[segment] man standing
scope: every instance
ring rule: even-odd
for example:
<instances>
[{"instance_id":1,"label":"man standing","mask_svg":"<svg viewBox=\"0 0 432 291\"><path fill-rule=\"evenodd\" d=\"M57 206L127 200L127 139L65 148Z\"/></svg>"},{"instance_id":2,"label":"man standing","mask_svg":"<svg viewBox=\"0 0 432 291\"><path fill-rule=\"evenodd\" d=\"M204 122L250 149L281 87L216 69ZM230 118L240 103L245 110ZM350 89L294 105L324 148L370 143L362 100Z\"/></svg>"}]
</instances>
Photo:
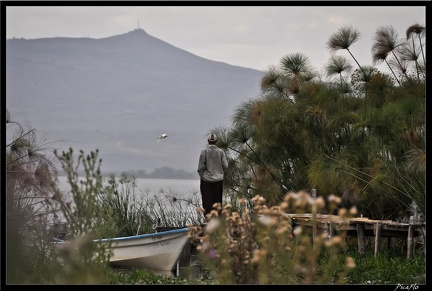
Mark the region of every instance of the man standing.
<instances>
[{"instance_id":1,"label":"man standing","mask_svg":"<svg viewBox=\"0 0 432 291\"><path fill-rule=\"evenodd\" d=\"M220 203L222 207L223 184L224 174L229 165L224 151L216 146L217 138L216 134L212 133L208 135L208 145L201 151L197 171L200 177L200 190L202 198L202 203L204 210L204 216L206 217L212 211L214 203Z\"/></svg>"}]
</instances>

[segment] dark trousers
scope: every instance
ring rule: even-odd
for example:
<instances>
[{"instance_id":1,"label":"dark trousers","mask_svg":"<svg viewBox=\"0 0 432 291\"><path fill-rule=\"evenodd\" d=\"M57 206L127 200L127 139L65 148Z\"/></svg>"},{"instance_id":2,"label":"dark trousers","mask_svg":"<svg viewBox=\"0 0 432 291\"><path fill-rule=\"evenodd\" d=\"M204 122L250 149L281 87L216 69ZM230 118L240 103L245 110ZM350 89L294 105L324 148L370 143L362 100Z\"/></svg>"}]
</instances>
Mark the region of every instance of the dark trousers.
<instances>
[{"instance_id":1,"label":"dark trousers","mask_svg":"<svg viewBox=\"0 0 432 291\"><path fill-rule=\"evenodd\" d=\"M201 179L200 182L200 190L202 198L202 205L204 209L204 216L205 216L209 213L210 213L213 208L213 204L218 203L222 204L223 185L223 181L215 182L207 182ZM220 210L219 213L220 215Z\"/></svg>"}]
</instances>

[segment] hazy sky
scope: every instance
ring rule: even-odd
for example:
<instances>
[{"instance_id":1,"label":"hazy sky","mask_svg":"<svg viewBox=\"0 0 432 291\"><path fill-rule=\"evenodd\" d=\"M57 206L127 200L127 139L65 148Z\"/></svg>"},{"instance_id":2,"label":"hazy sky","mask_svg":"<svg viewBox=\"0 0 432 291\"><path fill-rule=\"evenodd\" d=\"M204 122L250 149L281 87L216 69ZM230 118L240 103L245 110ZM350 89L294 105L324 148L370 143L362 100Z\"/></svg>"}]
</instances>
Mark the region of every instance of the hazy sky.
<instances>
[{"instance_id":1,"label":"hazy sky","mask_svg":"<svg viewBox=\"0 0 432 291\"><path fill-rule=\"evenodd\" d=\"M265 71L272 65L279 65L280 59L288 54L301 52L307 56L316 70L320 72L331 56L325 45L331 35L344 26L351 26L360 32L360 39L349 48L361 65L372 65L371 49L375 32L379 26L391 25L395 28L401 39L405 37L406 29L415 23L425 26L426 2L421 6L411 6L406 2L388 2L395 6L370 6L375 2L364 2L367 6L335 6L340 2L331 2L334 6L215 6L211 7L195 6L114 6L106 7L74 6L6 6L6 38L80 37L103 38L126 33L138 27L143 29L152 36L199 56L212 60ZM336 53L352 61L351 57L345 49ZM290 5L289 1L285 3L281 5ZM122 2L112 2L117 5Z\"/></svg>"}]
</instances>

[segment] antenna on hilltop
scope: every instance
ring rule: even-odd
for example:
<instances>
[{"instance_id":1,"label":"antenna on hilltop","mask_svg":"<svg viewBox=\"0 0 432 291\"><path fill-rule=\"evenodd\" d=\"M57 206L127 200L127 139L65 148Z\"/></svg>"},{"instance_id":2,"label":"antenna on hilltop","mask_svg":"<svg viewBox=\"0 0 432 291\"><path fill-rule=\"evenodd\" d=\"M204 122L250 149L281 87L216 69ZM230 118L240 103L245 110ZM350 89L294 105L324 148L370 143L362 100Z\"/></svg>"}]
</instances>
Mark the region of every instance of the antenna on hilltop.
<instances>
[{"instance_id":1,"label":"antenna on hilltop","mask_svg":"<svg viewBox=\"0 0 432 291\"><path fill-rule=\"evenodd\" d=\"M137 20L137 29L140 29L139 22L139 20Z\"/></svg>"}]
</instances>

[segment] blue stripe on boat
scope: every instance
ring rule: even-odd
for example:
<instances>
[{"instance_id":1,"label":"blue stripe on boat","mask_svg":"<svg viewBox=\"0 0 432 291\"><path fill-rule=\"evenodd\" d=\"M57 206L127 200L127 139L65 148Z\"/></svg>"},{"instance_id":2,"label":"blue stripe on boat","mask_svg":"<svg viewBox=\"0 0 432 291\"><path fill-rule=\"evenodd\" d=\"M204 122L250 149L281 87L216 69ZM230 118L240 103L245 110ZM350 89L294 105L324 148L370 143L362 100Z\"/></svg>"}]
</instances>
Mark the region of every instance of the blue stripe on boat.
<instances>
[{"instance_id":1,"label":"blue stripe on boat","mask_svg":"<svg viewBox=\"0 0 432 291\"><path fill-rule=\"evenodd\" d=\"M107 238L98 240L94 240L97 241L103 242L108 241L114 241L127 240L131 240L143 238L148 237L154 237L164 235L177 233L181 233L189 231L189 228L186 227L186 228L175 229L161 232L157 232L148 234L144 234L133 236L121 237L111 238Z\"/></svg>"}]
</instances>

